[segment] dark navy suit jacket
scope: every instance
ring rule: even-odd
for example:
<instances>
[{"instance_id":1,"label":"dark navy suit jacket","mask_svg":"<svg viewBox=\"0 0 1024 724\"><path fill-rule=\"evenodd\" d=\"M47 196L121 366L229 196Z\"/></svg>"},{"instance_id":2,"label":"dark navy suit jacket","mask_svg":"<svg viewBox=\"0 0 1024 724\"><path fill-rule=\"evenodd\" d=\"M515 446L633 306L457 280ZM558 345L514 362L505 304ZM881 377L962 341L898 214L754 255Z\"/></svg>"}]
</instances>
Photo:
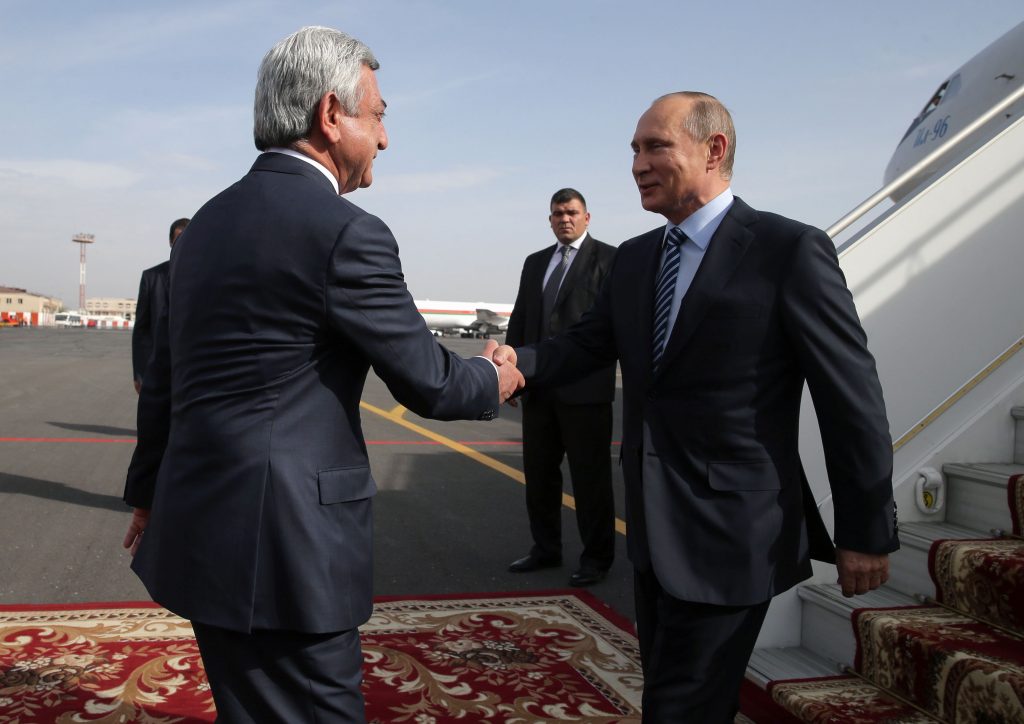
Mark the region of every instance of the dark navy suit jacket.
<instances>
[{"instance_id":1,"label":"dark navy suit jacket","mask_svg":"<svg viewBox=\"0 0 1024 724\"><path fill-rule=\"evenodd\" d=\"M528 256L524 263L517 295L506 333L506 344L517 346L533 343L566 330L592 306L612 266L616 248L595 239L587 233L561 284L550 319L542 321L543 291L544 277L555 247L549 246ZM554 389L540 392L557 401L572 404L612 403L615 392L615 365L613 364ZM526 390L527 396L533 396L534 392Z\"/></svg>"},{"instance_id":2,"label":"dark navy suit jacket","mask_svg":"<svg viewBox=\"0 0 1024 724\"><path fill-rule=\"evenodd\" d=\"M159 318L166 311L168 290L169 260L143 271L140 283L132 335L132 359L134 380L141 382L148 362L152 354L154 333Z\"/></svg>"},{"instance_id":3,"label":"dark navy suit jacket","mask_svg":"<svg viewBox=\"0 0 1024 724\"><path fill-rule=\"evenodd\" d=\"M371 612L372 499L376 490L360 425L360 396L370 366L400 402L418 415L441 419L491 419L498 406L496 374L489 360L458 358L436 342L419 315L403 278L396 241L383 222L337 195L321 171L300 160L272 152L259 157L247 175L203 206L172 250L169 313L158 330L156 351L144 381L138 411L139 441L126 480L125 501L153 512L132 565L156 601L188 619L232 630L275 629L309 632L342 631L363 623Z\"/></svg>"},{"instance_id":4,"label":"dark navy suit jacket","mask_svg":"<svg viewBox=\"0 0 1024 724\"><path fill-rule=\"evenodd\" d=\"M862 553L886 553L898 548L891 482L892 449L883 400L872 356L830 239L818 229L772 214L755 211L737 197L716 233L684 300L657 374L650 370L654 288L664 226L619 245L610 277L590 312L563 335L516 351L528 387L555 384L619 359L622 374L624 406L622 460L625 481L629 555L639 570L653 569L664 588L678 599L722 605L751 605L765 601L811 575L810 557L830 561L835 555L803 473L797 448L801 393L806 380L818 415L835 510L835 545Z\"/></svg>"}]
</instances>

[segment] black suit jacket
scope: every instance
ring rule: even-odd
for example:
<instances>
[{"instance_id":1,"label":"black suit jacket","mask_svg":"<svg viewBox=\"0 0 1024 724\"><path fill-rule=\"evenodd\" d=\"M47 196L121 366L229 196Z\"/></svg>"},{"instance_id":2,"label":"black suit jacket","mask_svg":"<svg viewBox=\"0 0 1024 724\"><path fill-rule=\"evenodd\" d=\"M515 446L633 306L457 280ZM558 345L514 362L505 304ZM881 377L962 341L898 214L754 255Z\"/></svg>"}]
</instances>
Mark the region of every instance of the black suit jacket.
<instances>
[{"instance_id":1,"label":"black suit jacket","mask_svg":"<svg viewBox=\"0 0 1024 724\"><path fill-rule=\"evenodd\" d=\"M528 256L524 262L518 291L506 334L506 344L520 346L537 342L547 337L546 330L550 326L551 334L559 334L575 324L593 304L612 267L616 248L595 239L587 233L561 284L550 320L542 320L543 284L544 276L555 248L549 246ZM615 363L544 393L557 401L570 404L612 403L615 393Z\"/></svg>"},{"instance_id":2,"label":"black suit jacket","mask_svg":"<svg viewBox=\"0 0 1024 724\"><path fill-rule=\"evenodd\" d=\"M884 553L898 548L891 483L892 450L882 395L873 359L830 239L819 230L773 214L755 211L737 198L716 233L684 299L657 375L651 372L653 293L664 226L620 245L612 273L593 309L565 335L519 350L519 362L530 386L552 384L620 359L624 392L622 461L627 492L628 548L631 560L641 569L653 568L665 589L680 599L724 605L748 605L768 599L811 575L810 556L829 561L834 553L805 480L798 452L798 427L801 393L806 380L817 411L834 503L836 545L859 552Z\"/></svg>"},{"instance_id":3,"label":"black suit jacket","mask_svg":"<svg viewBox=\"0 0 1024 724\"><path fill-rule=\"evenodd\" d=\"M141 382L148 362L152 354L154 331L159 317L166 310L168 290L169 260L143 271L140 283L132 335L132 359L134 380Z\"/></svg>"},{"instance_id":4,"label":"black suit jacket","mask_svg":"<svg viewBox=\"0 0 1024 724\"><path fill-rule=\"evenodd\" d=\"M128 472L124 500L153 512L132 565L156 601L186 618L231 630L271 629L326 633L349 629L365 621L371 612L372 499L376 490L360 425L360 397L370 365L400 402L419 415L442 419L494 417L498 405L496 375L489 360L457 358L438 343L426 327L405 285L395 240L383 222L340 197L319 170L300 160L273 153L260 155L247 176L205 204L171 252L170 309L158 329L156 350L144 380L138 411L139 441Z\"/></svg>"}]
</instances>

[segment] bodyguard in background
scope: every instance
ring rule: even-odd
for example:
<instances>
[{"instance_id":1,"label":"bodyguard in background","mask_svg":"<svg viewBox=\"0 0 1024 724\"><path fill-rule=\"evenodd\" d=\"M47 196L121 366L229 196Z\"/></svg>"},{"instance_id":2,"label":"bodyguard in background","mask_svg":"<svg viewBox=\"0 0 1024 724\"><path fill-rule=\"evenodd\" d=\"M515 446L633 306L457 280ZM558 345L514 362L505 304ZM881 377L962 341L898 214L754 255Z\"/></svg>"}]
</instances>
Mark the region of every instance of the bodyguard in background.
<instances>
[{"instance_id":1,"label":"bodyguard in background","mask_svg":"<svg viewBox=\"0 0 1024 724\"><path fill-rule=\"evenodd\" d=\"M562 564L562 458L567 456L576 506L576 517L583 548L578 567L570 577L570 585L587 586L602 580L614 560L615 539L610 446L612 431L612 404L615 392L615 367L614 363L558 387L527 392L523 398L523 460L526 483L526 504L534 544L529 553L508 566L511 572L527 572ZM543 340L572 326L590 308L612 265L616 249L592 237L588 231L590 217L584 197L572 187L558 190L551 199L549 222L558 242L526 257L506 337L506 345L519 346Z\"/></svg>"},{"instance_id":2,"label":"bodyguard in background","mask_svg":"<svg viewBox=\"0 0 1024 724\"><path fill-rule=\"evenodd\" d=\"M124 500L136 509L124 544L135 552L132 566L156 601L192 622L221 722L364 722L358 628L372 611L372 500L376 491L360 422L360 397L370 365L399 402L421 416L439 419L490 419L523 378L482 358L460 359L440 345L426 327L406 287L394 237L383 222L339 196L371 184L373 159L387 144L383 102L374 73L378 63L366 45L336 30L309 26L278 42L262 60L256 86L254 136L260 155L247 175L202 206L171 255L169 314L162 315L139 403L139 440L127 477Z\"/></svg>"},{"instance_id":3,"label":"bodyguard in background","mask_svg":"<svg viewBox=\"0 0 1024 724\"><path fill-rule=\"evenodd\" d=\"M132 335L132 351L133 379L136 392L140 392L143 376L153 349L153 335L157 318L166 310L168 289L169 260L143 271L138 295ZM180 218L172 223L169 234L169 243L171 248L189 223L189 218Z\"/></svg>"}]
</instances>

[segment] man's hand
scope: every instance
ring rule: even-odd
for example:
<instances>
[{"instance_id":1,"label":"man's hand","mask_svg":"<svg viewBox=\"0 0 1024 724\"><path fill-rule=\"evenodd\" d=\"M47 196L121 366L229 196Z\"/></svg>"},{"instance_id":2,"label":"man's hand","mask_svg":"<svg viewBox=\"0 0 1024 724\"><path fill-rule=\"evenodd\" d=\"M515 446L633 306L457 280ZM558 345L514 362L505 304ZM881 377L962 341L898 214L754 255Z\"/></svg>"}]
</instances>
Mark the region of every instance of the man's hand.
<instances>
[{"instance_id":1,"label":"man's hand","mask_svg":"<svg viewBox=\"0 0 1024 724\"><path fill-rule=\"evenodd\" d=\"M137 394L140 394L141 390L141 380L137 379L133 381L134 387L135 390Z\"/></svg>"},{"instance_id":2,"label":"man's hand","mask_svg":"<svg viewBox=\"0 0 1024 724\"><path fill-rule=\"evenodd\" d=\"M123 547L129 549L132 556L134 556L141 541L141 537L150 517L150 513L149 509L134 508L131 521L123 542Z\"/></svg>"},{"instance_id":3,"label":"man's hand","mask_svg":"<svg viewBox=\"0 0 1024 724\"><path fill-rule=\"evenodd\" d=\"M841 586L844 596L849 597L876 589L887 581L889 577L889 565L888 554L877 555L862 553L844 549L836 549L836 556L838 575L838 582Z\"/></svg>"},{"instance_id":4,"label":"man's hand","mask_svg":"<svg viewBox=\"0 0 1024 724\"><path fill-rule=\"evenodd\" d=\"M496 341L488 340L483 351L482 355L492 361L496 366L498 374L499 394L499 402L506 402L519 390L525 387L525 380L523 376L515 366L516 355L510 346L499 347ZM497 351L503 349L508 350L512 353L509 360L507 353L501 356L501 361L495 358Z\"/></svg>"},{"instance_id":5,"label":"man's hand","mask_svg":"<svg viewBox=\"0 0 1024 724\"><path fill-rule=\"evenodd\" d=\"M499 367L507 362L513 365L517 365L517 356L513 347L506 345L498 346L496 342L491 346L489 343L485 348L484 355L489 357Z\"/></svg>"}]
</instances>

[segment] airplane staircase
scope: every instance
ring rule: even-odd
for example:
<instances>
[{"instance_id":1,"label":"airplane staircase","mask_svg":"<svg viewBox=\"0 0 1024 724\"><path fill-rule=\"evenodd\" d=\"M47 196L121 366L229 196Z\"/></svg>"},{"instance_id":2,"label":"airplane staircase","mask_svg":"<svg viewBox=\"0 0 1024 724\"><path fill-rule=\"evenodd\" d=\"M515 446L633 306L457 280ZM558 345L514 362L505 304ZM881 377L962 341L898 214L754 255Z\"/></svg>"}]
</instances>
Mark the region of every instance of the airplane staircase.
<instances>
[{"instance_id":1,"label":"airplane staircase","mask_svg":"<svg viewBox=\"0 0 1024 724\"><path fill-rule=\"evenodd\" d=\"M892 556L891 582L875 592L845 599L835 584L817 584L798 589L803 605L801 647L755 650L748 667L743 712L755 722L890 722L903 724L934 722L1024 722L1024 539L1021 527L1024 514L1024 407L1014 407L1016 453L1012 462L944 464L947 500L946 521L906 523L900 526L902 549Z\"/></svg>"},{"instance_id":2,"label":"airplane staircase","mask_svg":"<svg viewBox=\"0 0 1024 724\"><path fill-rule=\"evenodd\" d=\"M835 584L835 567L818 566L810 583L776 598L748 667L740 713L757 724L810 723L1024 722L1024 478L1024 287L1018 279L1024 256L1024 124L1019 120L941 176L902 200L839 247L840 261L858 306L879 371L894 437L894 491L899 510L901 549L890 556L890 581L875 592L846 599ZM812 407L806 400L801 423L801 456L825 520L834 513Z\"/></svg>"}]
</instances>

